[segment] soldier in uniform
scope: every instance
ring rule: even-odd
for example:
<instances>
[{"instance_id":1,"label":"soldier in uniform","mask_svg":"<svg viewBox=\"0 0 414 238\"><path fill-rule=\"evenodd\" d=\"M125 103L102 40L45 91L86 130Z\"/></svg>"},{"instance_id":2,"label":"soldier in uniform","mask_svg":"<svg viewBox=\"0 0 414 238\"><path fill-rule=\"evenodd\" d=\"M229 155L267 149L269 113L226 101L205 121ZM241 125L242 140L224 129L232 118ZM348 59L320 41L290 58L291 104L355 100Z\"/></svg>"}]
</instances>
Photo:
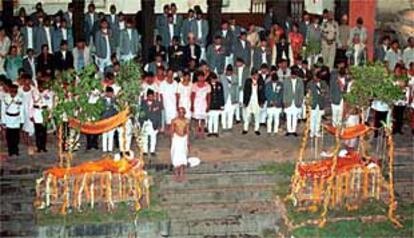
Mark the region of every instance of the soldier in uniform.
<instances>
[{"instance_id":1,"label":"soldier in uniform","mask_svg":"<svg viewBox=\"0 0 414 238\"><path fill-rule=\"evenodd\" d=\"M336 44L338 36L338 33L339 27L336 21L334 21L333 16L331 12L329 12L328 15L328 21L322 24L322 38L321 51L323 59L326 65L331 69L333 68L335 59L336 51Z\"/></svg>"},{"instance_id":2,"label":"soldier in uniform","mask_svg":"<svg viewBox=\"0 0 414 238\"><path fill-rule=\"evenodd\" d=\"M30 112L30 120L33 121L35 129L35 134L37 151L38 153L43 152L47 152L46 146L47 136L47 122L51 117L50 111L52 110L53 102L53 98L50 92L45 88L43 84L38 84L38 92L34 93Z\"/></svg>"},{"instance_id":3,"label":"soldier in uniform","mask_svg":"<svg viewBox=\"0 0 414 238\"><path fill-rule=\"evenodd\" d=\"M8 88L8 94L4 98L1 103L1 123L6 129L6 138L8 149L8 156L19 156L19 151L20 129L23 125L25 116L23 107L22 100L17 94L18 90L18 85L11 84Z\"/></svg>"}]
</instances>

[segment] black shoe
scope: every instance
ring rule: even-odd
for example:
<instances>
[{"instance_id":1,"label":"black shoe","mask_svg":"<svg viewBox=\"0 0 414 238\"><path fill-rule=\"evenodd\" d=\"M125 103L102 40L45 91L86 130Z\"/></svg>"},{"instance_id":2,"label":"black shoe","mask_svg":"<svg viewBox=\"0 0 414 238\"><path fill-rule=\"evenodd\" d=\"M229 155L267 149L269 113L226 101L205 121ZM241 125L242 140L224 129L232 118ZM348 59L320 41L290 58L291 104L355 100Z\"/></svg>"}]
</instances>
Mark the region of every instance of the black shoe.
<instances>
[{"instance_id":1,"label":"black shoe","mask_svg":"<svg viewBox=\"0 0 414 238\"><path fill-rule=\"evenodd\" d=\"M47 149L43 149L43 152L47 153L49 151Z\"/></svg>"},{"instance_id":2,"label":"black shoe","mask_svg":"<svg viewBox=\"0 0 414 238\"><path fill-rule=\"evenodd\" d=\"M215 137L217 137L218 139L219 135L217 132L215 135L214 133Z\"/></svg>"},{"instance_id":3,"label":"black shoe","mask_svg":"<svg viewBox=\"0 0 414 238\"><path fill-rule=\"evenodd\" d=\"M148 156L148 153L143 153L143 156Z\"/></svg>"},{"instance_id":4,"label":"black shoe","mask_svg":"<svg viewBox=\"0 0 414 238\"><path fill-rule=\"evenodd\" d=\"M156 157L157 154L154 152L152 152L151 155L152 157Z\"/></svg>"},{"instance_id":5,"label":"black shoe","mask_svg":"<svg viewBox=\"0 0 414 238\"><path fill-rule=\"evenodd\" d=\"M298 137L298 135L295 131L294 133L291 133L296 137Z\"/></svg>"},{"instance_id":6,"label":"black shoe","mask_svg":"<svg viewBox=\"0 0 414 238\"><path fill-rule=\"evenodd\" d=\"M214 135L212 133L208 133L207 136L208 137L212 137Z\"/></svg>"},{"instance_id":7,"label":"black shoe","mask_svg":"<svg viewBox=\"0 0 414 238\"><path fill-rule=\"evenodd\" d=\"M291 133L286 132L285 135L287 137L291 135Z\"/></svg>"},{"instance_id":8,"label":"black shoe","mask_svg":"<svg viewBox=\"0 0 414 238\"><path fill-rule=\"evenodd\" d=\"M242 131L242 134L245 135L249 132L247 131Z\"/></svg>"},{"instance_id":9,"label":"black shoe","mask_svg":"<svg viewBox=\"0 0 414 238\"><path fill-rule=\"evenodd\" d=\"M258 137L259 136L261 135L260 131L255 131L255 133Z\"/></svg>"}]
</instances>

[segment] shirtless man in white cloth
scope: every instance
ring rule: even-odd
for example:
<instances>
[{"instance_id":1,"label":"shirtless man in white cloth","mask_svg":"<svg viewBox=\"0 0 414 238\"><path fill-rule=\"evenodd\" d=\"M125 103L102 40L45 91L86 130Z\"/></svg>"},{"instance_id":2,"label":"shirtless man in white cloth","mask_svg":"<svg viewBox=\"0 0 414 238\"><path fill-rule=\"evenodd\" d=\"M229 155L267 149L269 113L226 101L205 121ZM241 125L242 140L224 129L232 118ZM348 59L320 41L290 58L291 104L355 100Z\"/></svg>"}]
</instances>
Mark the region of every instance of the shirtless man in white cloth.
<instances>
[{"instance_id":1,"label":"shirtless man in white cloth","mask_svg":"<svg viewBox=\"0 0 414 238\"><path fill-rule=\"evenodd\" d=\"M175 180L182 183L185 179L184 175L187 164L187 159L189 148L189 137L188 139L189 131L189 120L185 118L186 112L185 108L181 107L178 110L178 117L177 117L171 121L171 152L171 157L172 163L174 167L174 174Z\"/></svg>"}]
</instances>

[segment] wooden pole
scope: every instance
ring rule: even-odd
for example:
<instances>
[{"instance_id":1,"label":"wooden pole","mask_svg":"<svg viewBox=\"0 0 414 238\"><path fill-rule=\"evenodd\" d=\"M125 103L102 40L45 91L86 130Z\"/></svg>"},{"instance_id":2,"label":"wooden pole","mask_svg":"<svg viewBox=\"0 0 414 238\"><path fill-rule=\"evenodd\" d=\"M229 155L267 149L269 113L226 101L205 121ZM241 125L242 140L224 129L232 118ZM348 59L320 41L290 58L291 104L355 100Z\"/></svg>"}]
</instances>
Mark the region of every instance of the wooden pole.
<instances>
[{"instance_id":1,"label":"wooden pole","mask_svg":"<svg viewBox=\"0 0 414 238\"><path fill-rule=\"evenodd\" d=\"M73 28L74 38L75 42L76 42L82 39L85 40L86 40L84 34L84 17L85 1L83 0L72 0L73 6L74 6L73 19Z\"/></svg>"},{"instance_id":2,"label":"wooden pole","mask_svg":"<svg viewBox=\"0 0 414 238\"><path fill-rule=\"evenodd\" d=\"M137 24L141 24L143 27L143 39L142 43L143 47L143 59L145 62L148 61L149 52L149 48L153 45L154 41L155 16L154 12L155 0L141 0L142 12L142 22L137 23Z\"/></svg>"},{"instance_id":3,"label":"wooden pole","mask_svg":"<svg viewBox=\"0 0 414 238\"><path fill-rule=\"evenodd\" d=\"M214 37L214 34L220 29L221 21L221 9L223 4L223 0L207 0L208 8L208 13L207 11L208 16L209 28L209 32L208 41L211 42Z\"/></svg>"}]
</instances>

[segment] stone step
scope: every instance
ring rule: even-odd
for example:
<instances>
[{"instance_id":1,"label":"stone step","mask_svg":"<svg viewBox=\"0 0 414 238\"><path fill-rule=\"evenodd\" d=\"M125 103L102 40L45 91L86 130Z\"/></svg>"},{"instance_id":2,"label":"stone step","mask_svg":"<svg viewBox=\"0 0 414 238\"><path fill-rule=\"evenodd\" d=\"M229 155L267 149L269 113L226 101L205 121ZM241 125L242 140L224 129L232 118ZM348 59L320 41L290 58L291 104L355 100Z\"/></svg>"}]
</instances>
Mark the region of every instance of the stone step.
<instances>
[{"instance_id":1,"label":"stone step","mask_svg":"<svg viewBox=\"0 0 414 238\"><path fill-rule=\"evenodd\" d=\"M218 190L209 192L188 194L189 193L163 194L161 196L161 204L165 207L167 206L180 204L184 206L190 204L209 203L213 204L220 203L234 203L238 202L259 201L268 201L272 199L274 195L273 190L255 191L232 191Z\"/></svg>"},{"instance_id":2,"label":"stone step","mask_svg":"<svg viewBox=\"0 0 414 238\"><path fill-rule=\"evenodd\" d=\"M275 213L276 209L274 205L269 202L257 202L257 205L250 201L250 207L245 207L239 206L232 204L228 206L224 204L221 204L214 207L210 205L208 209L204 208L195 208L194 206L190 206L187 208L183 207L181 210L175 209L173 210L169 209L168 212L170 219L175 220L187 220L190 218L196 218L200 220L207 219L218 219L222 218L235 216L240 215L264 214Z\"/></svg>"},{"instance_id":3,"label":"stone step","mask_svg":"<svg viewBox=\"0 0 414 238\"><path fill-rule=\"evenodd\" d=\"M202 163L198 166L193 168L188 168L188 173L207 173L228 172L236 172L251 171L255 171L259 170L262 166L269 165L273 164L273 162L265 161L260 161L250 162L244 161L236 162L232 161L230 162L227 161L223 162L216 162Z\"/></svg>"},{"instance_id":4,"label":"stone step","mask_svg":"<svg viewBox=\"0 0 414 238\"><path fill-rule=\"evenodd\" d=\"M225 235L232 237L231 235L241 235L246 234L255 235L261 237L264 230L267 229L271 229L278 230L278 225L280 221L279 215L275 213L271 213L267 214L249 214L226 216L220 218L202 219L198 219L198 217L193 218L189 218L186 220L171 220L171 226L170 235L178 237L203 235L204 236L220 236Z\"/></svg>"},{"instance_id":5,"label":"stone step","mask_svg":"<svg viewBox=\"0 0 414 238\"><path fill-rule=\"evenodd\" d=\"M267 184L272 183L281 177L278 175L274 175L259 171L255 171L251 172L241 172L219 173L187 174L187 181L182 183L175 182L172 175L168 175L161 181L160 190L169 189L184 189L197 188L202 189L207 188L211 188L230 185L235 187L245 185Z\"/></svg>"}]
</instances>

